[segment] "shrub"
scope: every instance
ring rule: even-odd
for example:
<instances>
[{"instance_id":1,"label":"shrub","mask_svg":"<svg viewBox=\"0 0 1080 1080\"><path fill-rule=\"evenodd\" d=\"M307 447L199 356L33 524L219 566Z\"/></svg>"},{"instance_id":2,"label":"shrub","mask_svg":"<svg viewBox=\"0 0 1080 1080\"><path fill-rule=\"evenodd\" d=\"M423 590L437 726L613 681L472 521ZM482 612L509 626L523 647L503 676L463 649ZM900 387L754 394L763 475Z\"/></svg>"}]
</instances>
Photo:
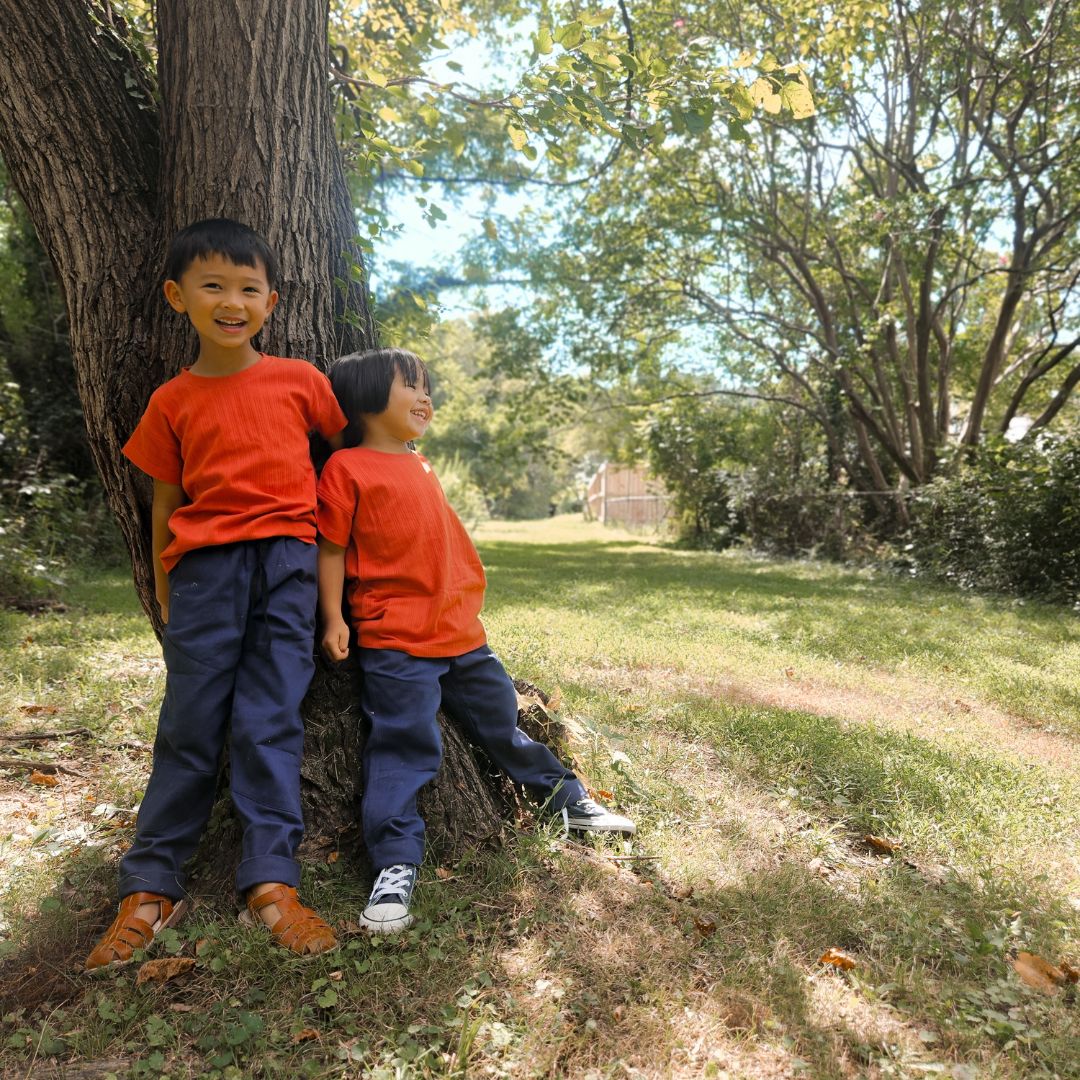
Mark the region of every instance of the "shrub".
<instances>
[{"instance_id":1,"label":"shrub","mask_svg":"<svg viewBox=\"0 0 1080 1080\"><path fill-rule=\"evenodd\" d=\"M470 532L479 524L489 519L489 513L483 494L473 480L469 469L457 454L442 462L435 462L434 466L448 501Z\"/></svg>"},{"instance_id":2,"label":"shrub","mask_svg":"<svg viewBox=\"0 0 1080 1080\"><path fill-rule=\"evenodd\" d=\"M983 447L977 459L920 490L913 498L910 552L916 570L950 580L964 587L988 588L1071 603L1080 602L1080 435L1064 438L1045 435L1019 444L997 443Z\"/></svg>"}]
</instances>

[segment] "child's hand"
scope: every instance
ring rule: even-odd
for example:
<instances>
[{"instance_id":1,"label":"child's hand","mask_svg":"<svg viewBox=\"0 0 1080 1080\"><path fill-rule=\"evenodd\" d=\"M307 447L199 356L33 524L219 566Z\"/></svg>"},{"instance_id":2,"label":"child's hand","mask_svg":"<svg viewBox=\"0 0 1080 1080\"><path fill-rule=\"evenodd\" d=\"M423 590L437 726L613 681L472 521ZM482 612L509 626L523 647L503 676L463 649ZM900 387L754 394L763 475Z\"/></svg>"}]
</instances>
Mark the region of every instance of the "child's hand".
<instances>
[{"instance_id":1,"label":"child's hand","mask_svg":"<svg viewBox=\"0 0 1080 1080\"><path fill-rule=\"evenodd\" d=\"M170 594L166 583L164 588L156 588L156 597L159 607L163 624L168 624L169 618L169 604Z\"/></svg>"},{"instance_id":2,"label":"child's hand","mask_svg":"<svg viewBox=\"0 0 1080 1080\"><path fill-rule=\"evenodd\" d=\"M345 621L340 619L325 626L322 638L321 646L325 656L332 661L340 661L346 659L349 654L350 631Z\"/></svg>"}]
</instances>

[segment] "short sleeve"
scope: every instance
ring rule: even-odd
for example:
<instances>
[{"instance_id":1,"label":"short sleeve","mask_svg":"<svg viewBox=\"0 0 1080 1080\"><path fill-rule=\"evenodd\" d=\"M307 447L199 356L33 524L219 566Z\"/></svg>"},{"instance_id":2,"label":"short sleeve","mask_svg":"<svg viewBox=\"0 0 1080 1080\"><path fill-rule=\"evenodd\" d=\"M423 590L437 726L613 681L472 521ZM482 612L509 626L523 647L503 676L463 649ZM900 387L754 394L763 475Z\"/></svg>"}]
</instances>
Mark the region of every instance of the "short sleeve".
<instances>
[{"instance_id":1,"label":"short sleeve","mask_svg":"<svg viewBox=\"0 0 1080 1080\"><path fill-rule=\"evenodd\" d=\"M328 377L310 364L313 377L311 385L309 422L312 430L318 431L323 437L328 439L345 429L347 421L334 395Z\"/></svg>"},{"instance_id":2,"label":"short sleeve","mask_svg":"<svg viewBox=\"0 0 1080 1080\"><path fill-rule=\"evenodd\" d=\"M183 463L179 438L174 430L161 400L160 390L151 397L146 409L135 430L122 449L122 453L140 469L155 479L165 483L180 485L182 481Z\"/></svg>"},{"instance_id":3,"label":"short sleeve","mask_svg":"<svg viewBox=\"0 0 1080 1080\"><path fill-rule=\"evenodd\" d=\"M348 547L358 503L358 492L355 482L344 465L339 454L333 454L324 468L318 482L317 501L317 527L320 534L332 543L342 547Z\"/></svg>"}]
</instances>

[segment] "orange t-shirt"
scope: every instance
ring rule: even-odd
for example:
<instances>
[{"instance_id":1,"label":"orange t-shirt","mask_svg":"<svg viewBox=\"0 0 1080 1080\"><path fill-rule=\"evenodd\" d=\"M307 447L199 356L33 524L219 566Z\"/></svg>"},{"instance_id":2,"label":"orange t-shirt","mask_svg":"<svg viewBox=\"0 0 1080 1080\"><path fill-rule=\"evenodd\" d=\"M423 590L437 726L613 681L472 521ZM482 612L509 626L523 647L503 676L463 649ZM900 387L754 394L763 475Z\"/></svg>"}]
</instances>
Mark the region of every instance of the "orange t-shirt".
<instances>
[{"instance_id":1,"label":"orange t-shirt","mask_svg":"<svg viewBox=\"0 0 1080 1080\"><path fill-rule=\"evenodd\" d=\"M184 553L201 547L275 537L294 537L312 543L315 539L316 479L309 448L308 435L316 430L329 439L347 424L325 375L307 361L263 355L255 364L235 374L219 377L199 376L186 369L156 390L123 452L137 467L161 482L181 485L188 501L173 513L168 524L175 538L161 554L165 571L171 570Z\"/></svg>"},{"instance_id":2,"label":"orange t-shirt","mask_svg":"<svg viewBox=\"0 0 1080 1080\"><path fill-rule=\"evenodd\" d=\"M330 542L346 548L346 580L351 615L361 647L399 650L417 657L457 656L482 646L487 638L479 617L486 581L481 561L467 532L448 502L426 458L416 453L387 453L359 447L333 453L321 475L318 487L318 529Z\"/></svg>"}]
</instances>

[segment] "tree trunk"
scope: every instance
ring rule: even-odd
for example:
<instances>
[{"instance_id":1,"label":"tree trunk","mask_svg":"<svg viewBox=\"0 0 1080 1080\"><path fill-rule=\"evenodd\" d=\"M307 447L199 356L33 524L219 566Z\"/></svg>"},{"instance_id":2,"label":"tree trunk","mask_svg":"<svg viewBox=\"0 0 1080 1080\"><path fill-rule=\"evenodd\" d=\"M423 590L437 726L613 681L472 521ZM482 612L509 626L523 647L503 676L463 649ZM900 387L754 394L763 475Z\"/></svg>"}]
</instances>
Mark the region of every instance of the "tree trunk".
<instances>
[{"instance_id":1,"label":"tree trunk","mask_svg":"<svg viewBox=\"0 0 1080 1080\"><path fill-rule=\"evenodd\" d=\"M196 338L187 321L169 310L161 294L161 268L168 237L194 219L220 215L238 218L264 233L280 255L282 299L258 342L270 354L305 357L324 368L334 355L374 343L374 328L360 276L361 257L352 240L357 231L335 135L328 84L327 0L295 0L274 6L249 0L159 0L157 89L109 8L92 10L84 0L0 0L0 149L65 292L77 380L94 459L131 553L135 582L148 615L160 633L149 559L150 482L119 453L153 390L193 358ZM308 846L336 848L354 824L358 785L358 727L347 673L320 664L304 709L308 732L303 770ZM433 847L447 853L498 836L510 790L482 775L457 732L446 730L446 761L425 802ZM232 874L226 858L218 857L217 865Z\"/></svg>"}]
</instances>

